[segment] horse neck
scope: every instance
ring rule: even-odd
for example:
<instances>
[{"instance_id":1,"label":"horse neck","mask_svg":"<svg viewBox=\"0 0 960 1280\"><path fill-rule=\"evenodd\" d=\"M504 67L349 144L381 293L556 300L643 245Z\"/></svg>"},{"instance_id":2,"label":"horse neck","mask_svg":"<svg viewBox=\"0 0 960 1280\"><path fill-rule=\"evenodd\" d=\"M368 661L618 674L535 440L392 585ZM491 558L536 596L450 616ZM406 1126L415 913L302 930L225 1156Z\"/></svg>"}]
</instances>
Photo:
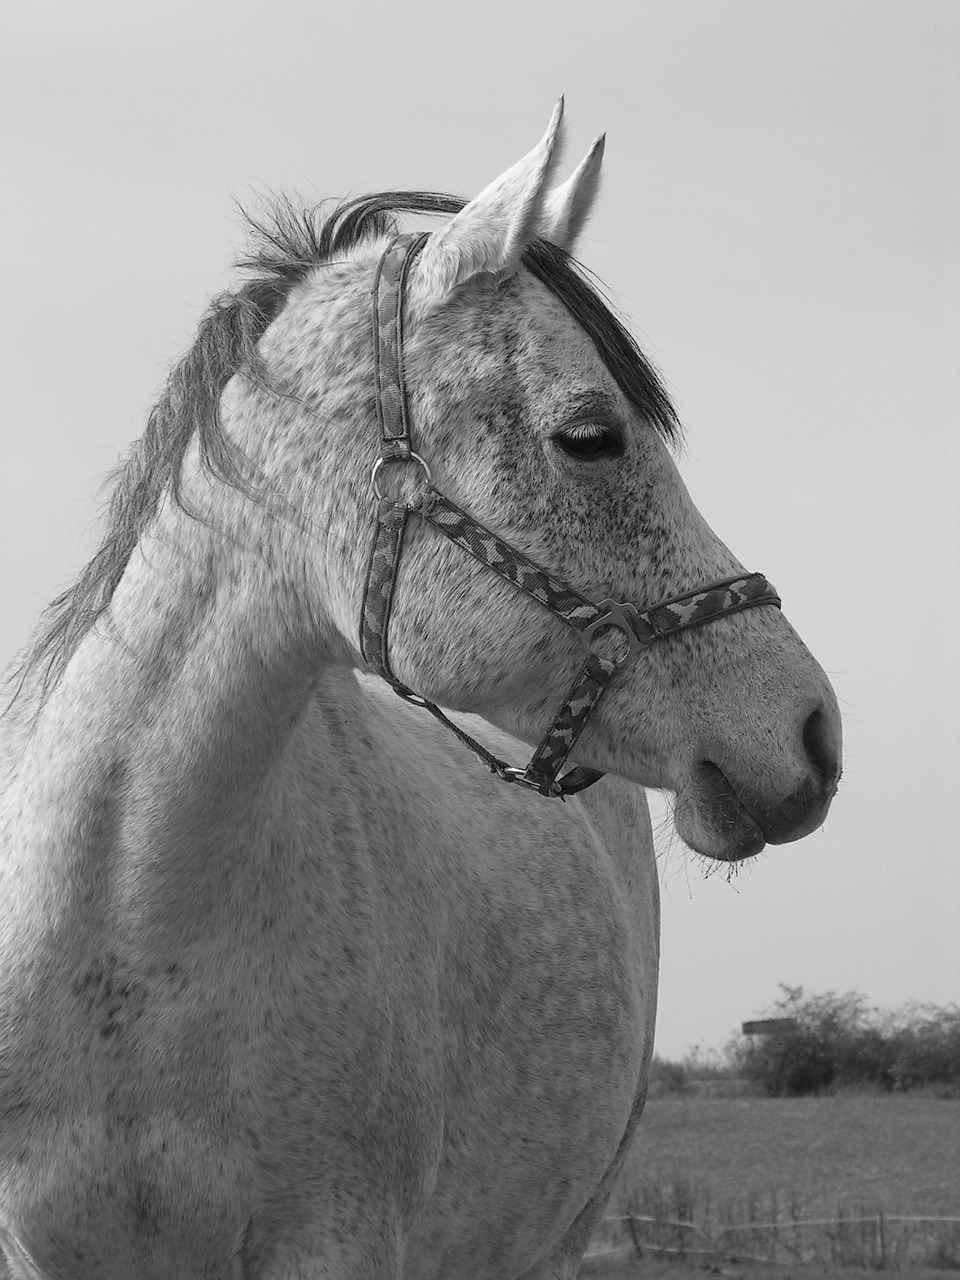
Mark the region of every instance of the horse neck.
<instances>
[{"instance_id":1,"label":"horse neck","mask_svg":"<svg viewBox=\"0 0 960 1280\"><path fill-rule=\"evenodd\" d=\"M163 894L203 898L200 880L212 882L256 846L256 832L265 830L283 780L285 759L318 681L340 673L353 680L327 641L323 619L304 617L298 594L271 568L272 552L265 544L252 551L253 534L228 537L168 504L135 550L106 612L83 640L39 714L22 749L16 781L22 811L32 816L34 854L47 868L51 883L62 883L65 870L88 889L93 883L163 884ZM175 902L153 903L168 921L178 918Z\"/></svg>"}]
</instances>

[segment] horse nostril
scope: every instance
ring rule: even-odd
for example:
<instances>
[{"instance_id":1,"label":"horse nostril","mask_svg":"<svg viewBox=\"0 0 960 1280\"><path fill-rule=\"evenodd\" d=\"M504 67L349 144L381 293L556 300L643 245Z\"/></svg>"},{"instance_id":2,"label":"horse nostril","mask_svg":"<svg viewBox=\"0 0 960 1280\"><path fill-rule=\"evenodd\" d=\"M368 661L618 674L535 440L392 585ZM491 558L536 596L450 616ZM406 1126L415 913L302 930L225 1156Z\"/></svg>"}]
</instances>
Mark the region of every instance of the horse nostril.
<instances>
[{"instance_id":1,"label":"horse nostril","mask_svg":"<svg viewBox=\"0 0 960 1280\"><path fill-rule=\"evenodd\" d=\"M837 745L831 732L826 718L821 709L817 709L808 717L802 732L802 739L809 761L821 776L826 785L832 786L839 780L840 770Z\"/></svg>"}]
</instances>

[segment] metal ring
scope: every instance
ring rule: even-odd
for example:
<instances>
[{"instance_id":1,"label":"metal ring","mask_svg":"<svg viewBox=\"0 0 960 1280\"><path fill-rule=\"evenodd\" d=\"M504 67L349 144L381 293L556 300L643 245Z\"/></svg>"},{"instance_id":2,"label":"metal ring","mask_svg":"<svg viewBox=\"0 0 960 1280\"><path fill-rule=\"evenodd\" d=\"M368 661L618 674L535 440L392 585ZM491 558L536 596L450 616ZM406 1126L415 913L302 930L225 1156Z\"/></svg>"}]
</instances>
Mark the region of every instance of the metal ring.
<instances>
[{"instance_id":1,"label":"metal ring","mask_svg":"<svg viewBox=\"0 0 960 1280\"><path fill-rule=\"evenodd\" d=\"M592 643L597 632L609 628L613 628L621 632L627 644L627 652L618 659L613 660L618 671L635 661L645 644L638 632L634 619L639 620L635 606L629 603L621 603L606 598L597 605L597 609L601 611L590 623L579 629L579 636L588 656L594 652Z\"/></svg>"},{"instance_id":2,"label":"metal ring","mask_svg":"<svg viewBox=\"0 0 960 1280\"><path fill-rule=\"evenodd\" d=\"M415 461L421 466L424 474L425 483L428 485L432 484L432 475L429 465L420 455L412 451L405 456L394 458L386 458L382 456L375 462L371 472L370 483L371 492L378 501L383 499L384 495L377 484L377 478L378 472L383 465L389 463Z\"/></svg>"}]
</instances>

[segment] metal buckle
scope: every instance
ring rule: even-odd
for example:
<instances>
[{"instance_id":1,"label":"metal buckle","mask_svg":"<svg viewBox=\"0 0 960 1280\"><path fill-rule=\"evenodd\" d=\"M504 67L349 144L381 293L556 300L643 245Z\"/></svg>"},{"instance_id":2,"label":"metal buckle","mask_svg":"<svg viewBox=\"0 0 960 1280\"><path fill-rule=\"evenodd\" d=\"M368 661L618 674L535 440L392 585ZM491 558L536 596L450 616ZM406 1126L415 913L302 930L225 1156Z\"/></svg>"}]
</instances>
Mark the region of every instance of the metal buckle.
<instances>
[{"instance_id":1,"label":"metal buckle","mask_svg":"<svg viewBox=\"0 0 960 1280\"><path fill-rule=\"evenodd\" d=\"M382 456L375 462L371 472L370 481L370 490L373 497L378 501L382 500L384 496L378 485L377 478L380 468L386 464L395 463L402 463L413 461L419 464L422 469L425 485L432 485L432 475L428 464L421 456L413 451L405 456L394 458L386 458Z\"/></svg>"},{"instance_id":2,"label":"metal buckle","mask_svg":"<svg viewBox=\"0 0 960 1280\"><path fill-rule=\"evenodd\" d=\"M581 641L588 655L594 652L592 642L597 632L608 627L614 627L623 632L626 638L628 647L627 653L618 659L612 659L618 671L636 660L645 645L638 632L640 621L636 607L630 603L621 603L608 599L599 602L596 607L602 611L595 619L584 627L578 629Z\"/></svg>"},{"instance_id":3,"label":"metal buckle","mask_svg":"<svg viewBox=\"0 0 960 1280\"><path fill-rule=\"evenodd\" d=\"M426 708L430 705L429 700L405 687L392 686L395 694L415 707Z\"/></svg>"},{"instance_id":4,"label":"metal buckle","mask_svg":"<svg viewBox=\"0 0 960 1280\"><path fill-rule=\"evenodd\" d=\"M497 771L498 775L503 781L530 789L548 797L562 797L562 793L557 786L556 781L551 784L549 789L545 791L543 784L529 777L526 769L513 766L508 766Z\"/></svg>"}]
</instances>

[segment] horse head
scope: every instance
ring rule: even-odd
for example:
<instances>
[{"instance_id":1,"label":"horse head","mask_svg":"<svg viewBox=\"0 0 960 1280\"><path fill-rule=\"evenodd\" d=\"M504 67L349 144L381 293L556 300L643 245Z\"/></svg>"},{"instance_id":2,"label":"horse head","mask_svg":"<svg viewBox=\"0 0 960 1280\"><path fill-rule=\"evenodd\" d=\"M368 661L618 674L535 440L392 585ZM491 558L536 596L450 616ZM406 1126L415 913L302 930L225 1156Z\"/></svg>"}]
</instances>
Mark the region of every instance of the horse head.
<instances>
[{"instance_id":1,"label":"horse head","mask_svg":"<svg viewBox=\"0 0 960 1280\"><path fill-rule=\"evenodd\" d=\"M616 600L643 610L745 571L706 523L682 483L671 448L678 431L672 408L654 371L569 258L597 195L603 145L600 139L566 183L554 186L563 130L561 102L540 145L429 234L410 267L401 301L406 409L419 466L390 469L393 500L414 506L426 480L478 525L590 601ZM574 755L579 765L675 792L678 829L689 846L714 858L735 859L804 835L822 823L840 778L840 728L837 704L826 676L776 606L734 612L650 646L614 680L578 736ZM224 401L230 430L313 531L299 550L308 599L341 660L364 665L356 649L374 515L369 479L376 460L376 397L386 395L372 366L370 291L386 242L382 218L371 233L304 276L259 344L266 379L229 388ZM412 521L403 534L402 562L391 588L390 663L398 683L435 703L481 716L527 742L539 743L584 660L579 637L425 521Z\"/></svg>"}]
</instances>

